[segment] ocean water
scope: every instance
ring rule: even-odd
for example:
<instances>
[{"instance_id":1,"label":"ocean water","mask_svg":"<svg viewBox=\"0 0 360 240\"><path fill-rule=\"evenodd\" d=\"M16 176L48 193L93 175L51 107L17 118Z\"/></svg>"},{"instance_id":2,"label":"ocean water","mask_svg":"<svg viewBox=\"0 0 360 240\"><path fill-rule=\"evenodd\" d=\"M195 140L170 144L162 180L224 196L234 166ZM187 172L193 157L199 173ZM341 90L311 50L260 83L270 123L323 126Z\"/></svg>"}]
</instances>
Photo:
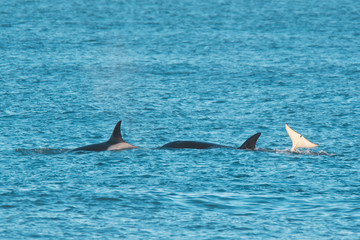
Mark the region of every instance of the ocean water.
<instances>
[{"instance_id":1,"label":"ocean water","mask_svg":"<svg viewBox=\"0 0 360 240\"><path fill-rule=\"evenodd\" d=\"M1 2L0 8L0 239L360 239L360 137L360 1L351 0L303 1L230 1L226 0L196 1L113 1L109 0L91 1L36 1L15 0ZM158 147L175 140L195 140L212 142L236 147L256 132L261 132L256 151L229 149L198 150L194 149L165 150ZM122 120L122 134L126 141L141 148L114 152L69 153L68 150L88 144L106 141L118 120ZM319 147L290 153L291 141L285 130L285 122Z\"/></svg>"}]
</instances>

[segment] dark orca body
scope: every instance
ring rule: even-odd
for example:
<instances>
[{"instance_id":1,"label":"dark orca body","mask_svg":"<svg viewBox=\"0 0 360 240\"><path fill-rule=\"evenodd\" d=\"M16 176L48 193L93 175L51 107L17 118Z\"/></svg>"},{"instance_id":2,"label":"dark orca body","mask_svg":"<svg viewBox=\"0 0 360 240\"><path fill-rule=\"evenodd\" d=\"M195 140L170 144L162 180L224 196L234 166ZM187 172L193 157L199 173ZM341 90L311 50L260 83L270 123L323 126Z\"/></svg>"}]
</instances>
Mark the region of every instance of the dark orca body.
<instances>
[{"instance_id":1,"label":"dark orca body","mask_svg":"<svg viewBox=\"0 0 360 240\"><path fill-rule=\"evenodd\" d=\"M211 143L194 141L175 141L166 144L161 147L162 148L181 148L198 149L202 149L221 148L235 148L228 146ZM253 150L255 149L256 143L261 134L262 133L256 133L245 141L240 147L239 147L235 149Z\"/></svg>"},{"instance_id":2,"label":"dark orca body","mask_svg":"<svg viewBox=\"0 0 360 240\"><path fill-rule=\"evenodd\" d=\"M111 136L109 140L105 142L97 144L88 145L71 150L71 152L74 151L98 151L117 150L124 150L126 149L139 148L124 141L121 135L120 129L121 121L119 121L116 125Z\"/></svg>"}]
</instances>

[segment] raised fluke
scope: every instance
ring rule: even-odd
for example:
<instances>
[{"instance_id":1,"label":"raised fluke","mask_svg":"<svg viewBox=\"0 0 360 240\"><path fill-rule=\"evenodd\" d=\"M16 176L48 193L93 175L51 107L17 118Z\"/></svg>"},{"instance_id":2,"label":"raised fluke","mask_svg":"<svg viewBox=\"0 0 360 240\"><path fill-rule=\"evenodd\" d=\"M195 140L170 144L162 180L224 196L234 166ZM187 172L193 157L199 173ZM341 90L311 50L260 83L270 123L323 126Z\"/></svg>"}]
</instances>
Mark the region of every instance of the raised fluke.
<instances>
[{"instance_id":1,"label":"raised fluke","mask_svg":"<svg viewBox=\"0 0 360 240\"><path fill-rule=\"evenodd\" d=\"M294 151L298 148L311 148L319 146L317 145L319 144L315 144L306 139L306 138L289 127L288 124L285 124L285 127L288 134L291 139L292 143L292 147L290 151Z\"/></svg>"}]
</instances>

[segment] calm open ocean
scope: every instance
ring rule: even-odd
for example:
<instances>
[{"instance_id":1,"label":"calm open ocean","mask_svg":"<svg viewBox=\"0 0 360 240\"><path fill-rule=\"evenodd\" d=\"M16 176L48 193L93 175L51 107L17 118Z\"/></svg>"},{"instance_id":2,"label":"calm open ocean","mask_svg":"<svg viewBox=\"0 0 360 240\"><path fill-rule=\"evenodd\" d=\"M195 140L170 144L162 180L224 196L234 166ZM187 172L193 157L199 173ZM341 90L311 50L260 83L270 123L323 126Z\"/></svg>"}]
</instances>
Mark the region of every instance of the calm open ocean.
<instances>
[{"instance_id":1,"label":"calm open ocean","mask_svg":"<svg viewBox=\"0 0 360 240\"><path fill-rule=\"evenodd\" d=\"M15 0L1 2L0 8L0 239L360 239L360 0L244 1L212 0L208 1L187 0L183 1L59 0L50 1ZM125 141L142 148L133 150L81 153L68 153L70 149L107 140L118 120L122 120L122 132ZM174 140L198 140L238 147L249 137L261 131L256 151L229 149L198 150L194 149L157 149L163 145ZM285 123L319 146L290 153L291 141L285 130Z\"/></svg>"}]
</instances>

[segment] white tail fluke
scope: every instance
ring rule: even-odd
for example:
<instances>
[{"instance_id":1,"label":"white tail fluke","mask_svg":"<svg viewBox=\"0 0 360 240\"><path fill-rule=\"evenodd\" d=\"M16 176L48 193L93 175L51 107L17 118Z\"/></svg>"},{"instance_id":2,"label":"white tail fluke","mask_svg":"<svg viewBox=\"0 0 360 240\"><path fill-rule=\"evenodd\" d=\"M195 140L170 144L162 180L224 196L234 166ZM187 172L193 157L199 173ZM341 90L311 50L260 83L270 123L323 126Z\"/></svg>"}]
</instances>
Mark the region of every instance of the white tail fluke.
<instances>
[{"instance_id":1,"label":"white tail fluke","mask_svg":"<svg viewBox=\"0 0 360 240\"><path fill-rule=\"evenodd\" d=\"M291 151L295 151L298 148L311 148L319 146L317 145L319 144L315 144L306 139L306 138L289 127L288 124L285 124L285 127L287 132L291 139L293 145L292 146Z\"/></svg>"}]
</instances>

